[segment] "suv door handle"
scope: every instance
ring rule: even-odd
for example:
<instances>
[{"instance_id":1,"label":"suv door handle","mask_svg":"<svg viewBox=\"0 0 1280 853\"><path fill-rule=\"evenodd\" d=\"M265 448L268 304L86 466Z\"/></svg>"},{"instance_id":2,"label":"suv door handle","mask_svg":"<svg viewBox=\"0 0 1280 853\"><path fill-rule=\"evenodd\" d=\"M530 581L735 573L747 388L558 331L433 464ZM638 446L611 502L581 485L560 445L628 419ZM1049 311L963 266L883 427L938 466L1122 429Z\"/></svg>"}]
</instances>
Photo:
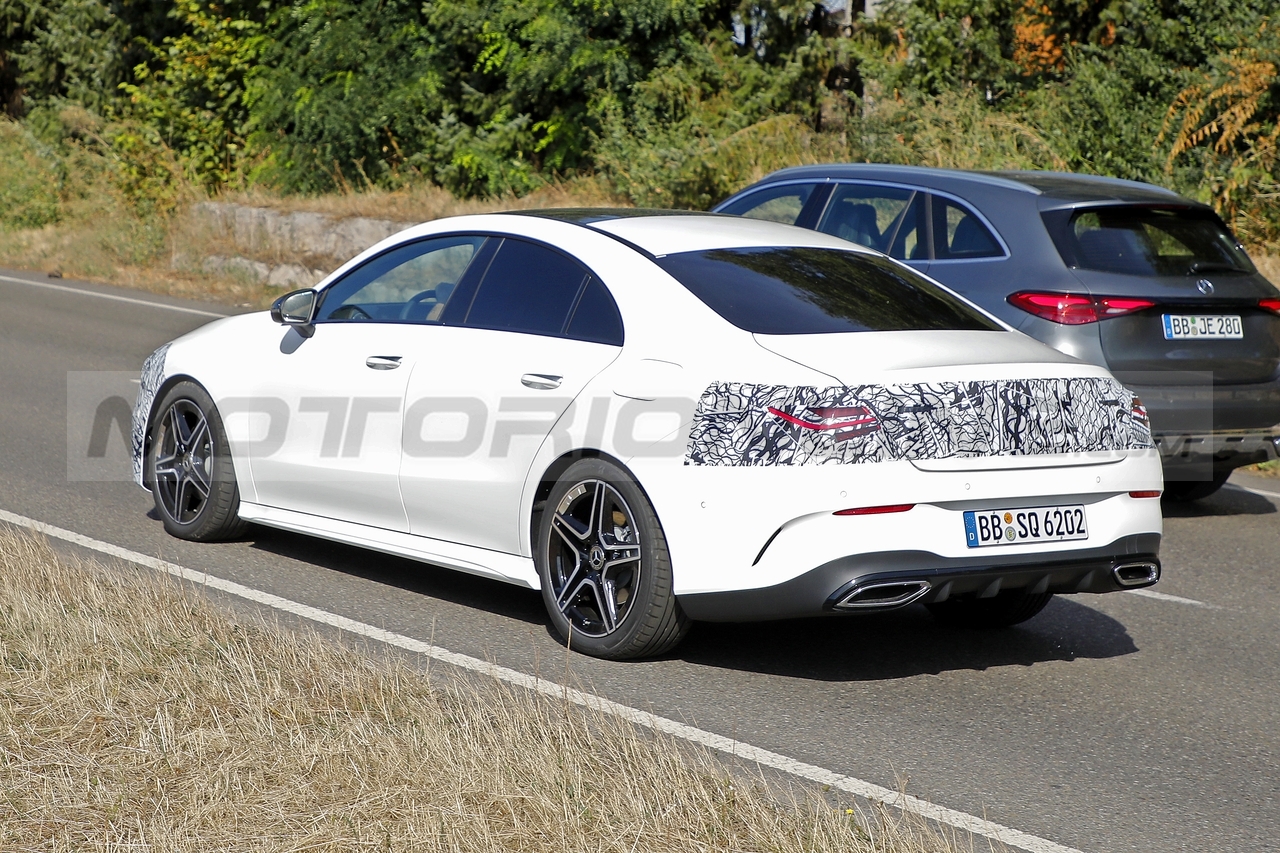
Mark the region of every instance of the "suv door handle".
<instances>
[{"instance_id":1,"label":"suv door handle","mask_svg":"<svg viewBox=\"0 0 1280 853\"><path fill-rule=\"evenodd\" d=\"M365 362L366 366L372 369L379 370L390 370L400 367L402 356L369 356Z\"/></svg>"},{"instance_id":2,"label":"suv door handle","mask_svg":"<svg viewBox=\"0 0 1280 853\"><path fill-rule=\"evenodd\" d=\"M531 373L522 375L521 382L523 385L532 389L543 390L550 390L558 388L564 377L554 375L536 374Z\"/></svg>"}]
</instances>

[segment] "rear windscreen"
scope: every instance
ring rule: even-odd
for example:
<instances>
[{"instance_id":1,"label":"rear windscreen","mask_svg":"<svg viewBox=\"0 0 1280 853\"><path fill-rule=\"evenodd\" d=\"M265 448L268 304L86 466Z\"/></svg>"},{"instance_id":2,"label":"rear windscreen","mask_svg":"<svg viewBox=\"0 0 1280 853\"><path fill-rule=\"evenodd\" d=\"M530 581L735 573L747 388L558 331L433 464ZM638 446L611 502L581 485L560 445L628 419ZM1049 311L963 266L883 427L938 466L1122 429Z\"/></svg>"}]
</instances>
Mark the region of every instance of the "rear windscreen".
<instances>
[{"instance_id":1,"label":"rear windscreen","mask_svg":"<svg viewBox=\"0 0 1280 853\"><path fill-rule=\"evenodd\" d=\"M882 257L835 249L788 247L722 249L674 254L657 259L657 263L727 321L744 330L762 334L803 334L868 331L947 330L1001 330L999 325L962 300L910 270Z\"/></svg>"},{"instance_id":2,"label":"rear windscreen","mask_svg":"<svg viewBox=\"0 0 1280 853\"><path fill-rule=\"evenodd\" d=\"M1194 275L1207 272L1229 272L1252 273L1256 270L1244 251L1216 217L1206 211L1129 206L1118 206L1072 211L1052 211L1044 214L1046 225L1068 267L1139 276Z\"/></svg>"}]
</instances>

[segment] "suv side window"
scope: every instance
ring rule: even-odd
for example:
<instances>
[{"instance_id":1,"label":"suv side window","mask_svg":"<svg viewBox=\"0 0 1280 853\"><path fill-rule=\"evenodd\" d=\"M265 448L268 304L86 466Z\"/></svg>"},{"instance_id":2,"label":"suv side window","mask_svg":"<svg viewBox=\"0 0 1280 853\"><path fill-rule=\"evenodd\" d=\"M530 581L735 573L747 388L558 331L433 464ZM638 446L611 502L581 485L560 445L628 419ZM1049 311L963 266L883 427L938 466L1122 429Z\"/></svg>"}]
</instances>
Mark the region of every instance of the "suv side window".
<instances>
[{"instance_id":1,"label":"suv side window","mask_svg":"<svg viewBox=\"0 0 1280 853\"><path fill-rule=\"evenodd\" d=\"M920 242L919 215L911 206L920 194L910 189L883 186L843 183L836 187L818 225L817 230L879 251L901 260L912 256Z\"/></svg>"},{"instance_id":2,"label":"suv side window","mask_svg":"<svg viewBox=\"0 0 1280 853\"><path fill-rule=\"evenodd\" d=\"M789 184L767 187L737 200L721 209L717 212L791 225L795 224L817 185L816 184Z\"/></svg>"},{"instance_id":3,"label":"suv side window","mask_svg":"<svg viewBox=\"0 0 1280 853\"><path fill-rule=\"evenodd\" d=\"M972 211L952 201L935 195L932 199L934 258L940 260L1003 257L1004 253L995 237Z\"/></svg>"},{"instance_id":4,"label":"suv side window","mask_svg":"<svg viewBox=\"0 0 1280 853\"><path fill-rule=\"evenodd\" d=\"M590 272L573 259L547 247L507 237L502 242L481 282L462 324L469 327L555 336L565 336L573 312L591 278Z\"/></svg>"},{"instance_id":5,"label":"suv side window","mask_svg":"<svg viewBox=\"0 0 1280 853\"><path fill-rule=\"evenodd\" d=\"M318 322L421 322L437 323L457 284L486 239L476 234L422 240L399 246L357 267L324 292L322 304L316 318Z\"/></svg>"}]
</instances>

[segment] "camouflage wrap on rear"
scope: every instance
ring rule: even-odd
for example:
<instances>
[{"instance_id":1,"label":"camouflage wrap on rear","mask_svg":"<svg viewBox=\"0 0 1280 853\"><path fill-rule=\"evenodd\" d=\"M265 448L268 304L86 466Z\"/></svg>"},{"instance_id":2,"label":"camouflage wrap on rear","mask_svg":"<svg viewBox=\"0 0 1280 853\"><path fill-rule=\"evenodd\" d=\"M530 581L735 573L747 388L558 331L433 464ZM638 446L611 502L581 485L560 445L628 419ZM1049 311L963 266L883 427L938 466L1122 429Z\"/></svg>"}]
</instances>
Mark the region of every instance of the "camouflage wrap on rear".
<instances>
[{"instance_id":1,"label":"camouflage wrap on rear","mask_svg":"<svg viewBox=\"0 0 1280 853\"><path fill-rule=\"evenodd\" d=\"M887 461L1051 454L1150 448L1153 442L1144 410L1135 406L1135 396L1112 378L1099 377L926 383L819 388L715 382L704 391L697 407L685 457L685 465L751 466L763 465L855 464Z\"/></svg>"}]
</instances>

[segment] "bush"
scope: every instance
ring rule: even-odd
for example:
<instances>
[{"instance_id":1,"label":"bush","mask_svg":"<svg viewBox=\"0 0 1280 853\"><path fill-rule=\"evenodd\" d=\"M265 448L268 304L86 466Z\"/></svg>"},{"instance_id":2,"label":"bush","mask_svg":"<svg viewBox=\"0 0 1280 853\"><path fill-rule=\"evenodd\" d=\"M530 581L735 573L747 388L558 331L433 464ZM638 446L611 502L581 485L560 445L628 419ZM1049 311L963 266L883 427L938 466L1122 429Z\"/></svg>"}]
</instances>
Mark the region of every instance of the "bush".
<instances>
[{"instance_id":1,"label":"bush","mask_svg":"<svg viewBox=\"0 0 1280 853\"><path fill-rule=\"evenodd\" d=\"M60 215L60 179L57 161L47 147L40 144L26 127L11 121L0 119L0 227L5 229L36 228L56 222Z\"/></svg>"}]
</instances>

